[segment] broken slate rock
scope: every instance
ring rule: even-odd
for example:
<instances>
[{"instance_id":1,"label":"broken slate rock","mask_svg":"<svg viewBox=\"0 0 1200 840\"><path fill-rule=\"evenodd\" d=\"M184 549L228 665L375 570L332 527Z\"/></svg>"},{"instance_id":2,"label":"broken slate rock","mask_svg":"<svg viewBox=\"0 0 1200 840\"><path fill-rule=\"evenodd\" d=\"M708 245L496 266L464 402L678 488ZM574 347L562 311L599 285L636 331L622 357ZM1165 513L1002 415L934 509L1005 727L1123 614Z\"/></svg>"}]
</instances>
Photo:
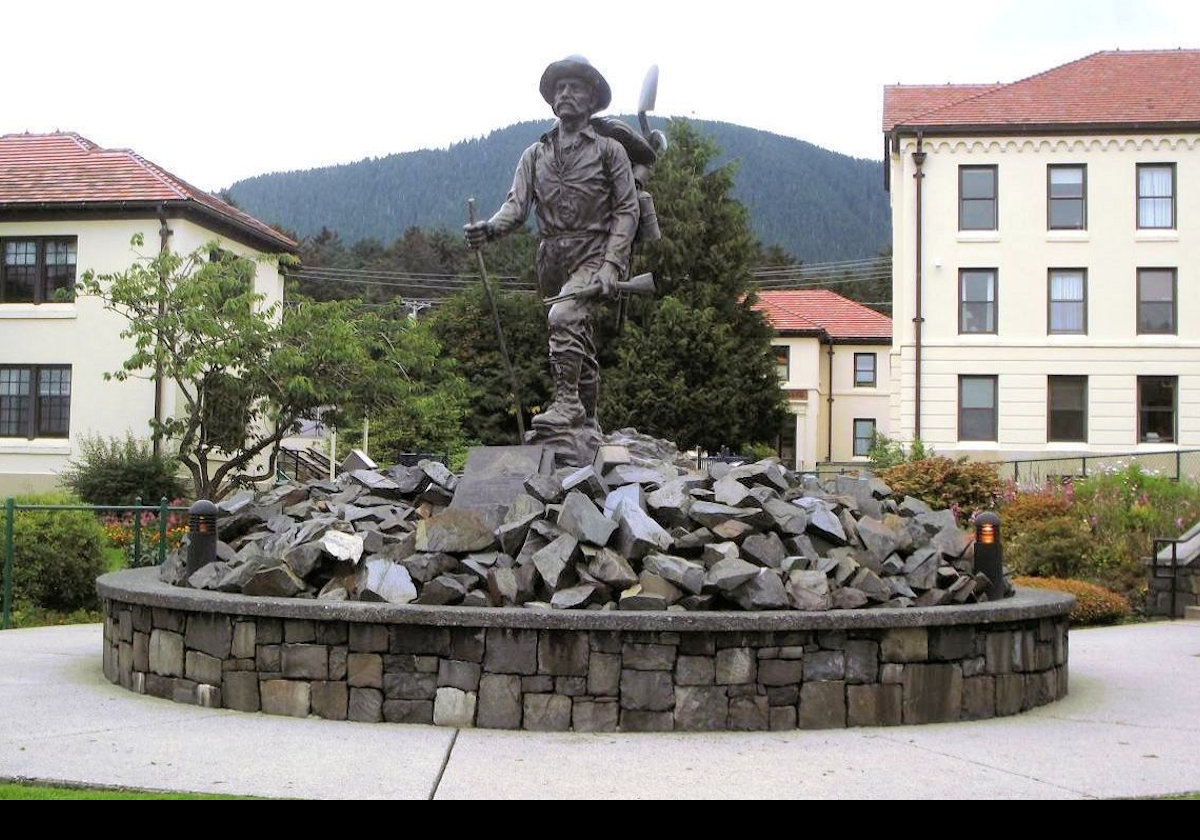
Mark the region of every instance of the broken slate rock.
<instances>
[{"instance_id":1,"label":"broken slate rock","mask_svg":"<svg viewBox=\"0 0 1200 840\"><path fill-rule=\"evenodd\" d=\"M417 551L462 553L481 551L492 548L495 543L495 535L482 518L469 509L447 509L436 515L417 524L416 535L416 547Z\"/></svg>"},{"instance_id":2,"label":"broken slate rock","mask_svg":"<svg viewBox=\"0 0 1200 840\"><path fill-rule=\"evenodd\" d=\"M418 465L431 482L443 488L451 494L456 490L459 479L441 462L433 461L423 461Z\"/></svg>"},{"instance_id":3,"label":"broken slate rock","mask_svg":"<svg viewBox=\"0 0 1200 840\"><path fill-rule=\"evenodd\" d=\"M532 562L547 585L556 590L574 582L574 575L571 565L578 548L578 540L569 534L563 534L533 555Z\"/></svg>"},{"instance_id":4,"label":"broken slate rock","mask_svg":"<svg viewBox=\"0 0 1200 840\"><path fill-rule=\"evenodd\" d=\"M831 592L832 609L857 609L866 605L869 601L867 595L858 589L847 587L836 589Z\"/></svg>"},{"instance_id":5,"label":"broken slate rock","mask_svg":"<svg viewBox=\"0 0 1200 840\"><path fill-rule=\"evenodd\" d=\"M551 599L551 607L555 609L570 609L584 607L593 597L597 591L597 587L593 584L582 584L556 591Z\"/></svg>"},{"instance_id":6,"label":"broken slate rock","mask_svg":"<svg viewBox=\"0 0 1200 840\"><path fill-rule=\"evenodd\" d=\"M859 569L850 582L849 586L864 593L870 600L881 603L886 601L893 596L892 589L872 570L864 567Z\"/></svg>"},{"instance_id":7,"label":"broken slate rock","mask_svg":"<svg viewBox=\"0 0 1200 840\"><path fill-rule=\"evenodd\" d=\"M568 493L557 521L558 526L565 532L573 536L580 542L600 546L606 545L617 527L616 523L605 517L590 498L582 493L574 490Z\"/></svg>"},{"instance_id":8,"label":"broken slate rock","mask_svg":"<svg viewBox=\"0 0 1200 840\"><path fill-rule=\"evenodd\" d=\"M761 568L754 577L729 593L729 597L745 610L767 610L786 609L788 605L788 596L778 572L769 568Z\"/></svg>"},{"instance_id":9,"label":"broken slate rock","mask_svg":"<svg viewBox=\"0 0 1200 840\"><path fill-rule=\"evenodd\" d=\"M244 586L242 592L247 595L281 597L293 597L306 589L304 581L297 576L286 565L281 564L259 570Z\"/></svg>"},{"instance_id":10,"label":"broken slate rock","mask_svg":"<svg viewBox=\"0 0 1200 840\"><path fill-rule=\"evenodd\" d=\"M440 575L422 587L421 593L414 603L425 605L451 605L460 603L469 590L463 582L451 575Z\"/></svg>"},{"instance_id":11,"label":"broken slate rock","mask_svg":"<svg viewBox=\"0 0 1200 840\"><path fill-rule=\"evenodd\" d=\"M636 583L638 579L637 574L622 554L610 548L597 548L589 546L581 546L581 550L587 562L587 573L601 582L618 590L624 590Z\"/></svg>"},{"instance_id":12,"label":"broken slate rock","mask_svg":"<svg viewBox=\"0 0 1200 840\"><path fill-rule=\"evenodd\" d=\"M717 503L735 507L755 507L759 506L758 500L752 495L747 487L736 479L728 475L713 484L714 499Z\"/></svg>"},{"instance_id":13,"label":"broken slate rock","mask_svg":"<svg viewBox=\"0 0 1200 840\"><path fill-rule=\"evenodd\" d=\"M705 575L703 585L704 590L714 590L727 594L757 576L762 567L753 564L736 557L732 557L715 562Z\"/></svg>"},{"instance_id":14,"label":"broken slate rock","mask_svg":"<svg viewBox=\"0 0 1200 840\"><path fill-rule=\"evenodd\" d=\"M609 490L605 481L599 476L594 467L589 465L582 467L568 474L562 481L563 490L569 493L572 489L579 489L594 499L603 499Z\"/></svg>"},{"instance_id":15,"label":"broken slate rock","mask_svg":"<svg viewBox=\"0 0 1200 840\"><path fill-rule=\"evenodd\" d=\"M613 521L617 529L617 534L614 547L625 557L631 560L639 559L652 552L664 552L670 550L674 541L670 534L639 506L630 501L626 500L621 502L614 514Z\"/></svg>"},{"instance_id":16,"label":"broken slate rock","mask_svg":"<svg viewBox=\"0 0 1200 840\"><path fill-rule=\"evenodd\" d=\"M778 535L774 531L763 534L752 534L746 537L741 544L741 554L744 558L761 566L766 566L772 568L779 568L787 555L787 551Z\"/></svg>"},{"instance_id":17,"label":"broken slate rock","mask_svg":"<svg viewBox=\"0 0 1200 840\"><path fill-rule=\"evenodd\" d=\"M458 560L451 555L444 553L416 553L398 562L408 573L413 580L423 584L428 583L438 576L455 570L458 566Z\"/></svg>"},{"instance_id":18,"label":"broken slate rock","mask_svg":"<svg viewBox=\"0 0 1200 840\"><path fill-rule=\"evenodd\" d=\"M798 536L804 534L807 526L807 514L800 508L793 504L773 497L763 502L762 507L774 520L774 527L782 534L786 536Z\"/></svg>"},{"instance_id":19,"label":"broken slate rock","mask_svg":"<svg viewBox=\"0 0 1200 840\"><path fill-rule=\"evenodd\" d=\"M358 572L356 583L357 596L359 600L402 604L409 603L417 598L417 589L407 569L403 565L380 559L372 559L365 562Z\"/></svg>"},{"instance_id":20,"label":"broken slate rock","mask_svg":"<svg viewBox=\"0 0 1200 840\"><path fill-rule=\"evenodd\" d=\"M846 534L841 521L827 506L814 506L808 510L808 519L807 532L815 535L836 545L847 545Z\"/></svg>"},{"instance_id":21,"label":"broken slate rock","mask_svg":"<svg viewBox=\"0 0 1200 840\"><path fill-rule=\"evenodd\" d=\"M283 555L283 560L299 578L305 578L318 566L324 555L323 538L322 542L308 543L291 548ZM331 531L325 535L340 533Z\"/></svg>"},{"instance_id":22,"label":"broken slate rock","mask_svg":"<svg viewBox=\"0 0 1200 840\"><path fill-rule=\"evenodd\" d=\"M677 479L669 482L647 496L647 504L657 520L667 527L689 524L689 512L693 502L688 492L690 486L685 479Z\"/></svg>"},{"instance_id":23,"label":"broken slate rock","mask_svg":"<svg viewBox=\"0 0 1200 840\"><path fill-rule=\"evenodd\" d=\"M645 556L643 563L643 571L657 575L691 594L699 594L703 588L705 577L705 569L701 564L671 555L656 553Z\"/></svg>"},{"instance_id":24,"label":"broken slate rock","mask_svg":"<svg viewBox=\"0 0 1200 840\"><path fill-rule=\"evenodd\" d=\"M644 592L642 585L635 585L621 593L618 604L619 610L651 611L666 610L668 606L667 598L659 594Z\"/></svg>"},{"instance_id":25,"label":"broken slate rock","mask_svg":"<svg viewBox=\"0 0 1200 840\"><path fill-rule=\"evenodd\" d=\"M610 491L604 499L604 516L614 518L617 509L623 501L628 501L643 511L646 510L646 493L640 484L625 484Z\"/></svg>"}]
</instances>

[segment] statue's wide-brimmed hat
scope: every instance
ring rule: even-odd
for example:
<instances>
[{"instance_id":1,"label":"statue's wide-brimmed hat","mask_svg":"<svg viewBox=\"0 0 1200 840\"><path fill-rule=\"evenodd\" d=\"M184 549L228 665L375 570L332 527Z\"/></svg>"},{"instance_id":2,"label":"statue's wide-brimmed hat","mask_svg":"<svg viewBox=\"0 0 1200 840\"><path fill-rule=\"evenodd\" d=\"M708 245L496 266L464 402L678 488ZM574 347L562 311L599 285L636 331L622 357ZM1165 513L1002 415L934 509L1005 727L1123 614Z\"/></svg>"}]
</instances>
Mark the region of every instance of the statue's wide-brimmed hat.
<instances>
[{"instance_id":1,"label":"statue's wide-brimmed hat","mask_svg":"<svg viewBox=\"0 0 1200 840\"><path fill-rule=\"evenodd\" d=\"M579 55L571 55L564 59L550 64L543 73L539 86L540 92L546 102L553 105L555 86L560 79L567 77L583 78L591 84L596 96L595 110L600 111L608 107L611 101L611 89L604 77L593 67L587 59Z\"/></svg>"}]
</instances>

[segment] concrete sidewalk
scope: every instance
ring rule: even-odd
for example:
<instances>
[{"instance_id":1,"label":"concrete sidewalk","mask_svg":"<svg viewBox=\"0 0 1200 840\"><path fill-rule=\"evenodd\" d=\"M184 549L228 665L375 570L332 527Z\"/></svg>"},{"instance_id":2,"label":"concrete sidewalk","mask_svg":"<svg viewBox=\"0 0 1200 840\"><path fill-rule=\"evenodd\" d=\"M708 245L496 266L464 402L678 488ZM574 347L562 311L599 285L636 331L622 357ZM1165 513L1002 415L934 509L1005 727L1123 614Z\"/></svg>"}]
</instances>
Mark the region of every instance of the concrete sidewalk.
<instances>
[{"instance_id":1,"label":"concrete sidewalk","mask_svg":"<svg viewBox=\"0 0 1200 840\"><path fill-rule=\"evenodd\" d=\"M1200 622L1179 621L1072 631L1070 639L1070 694L1067 699L1017 716L982 722L879 728L759 733L551 734L295 719L197 708L134 694L105 682L100 671L100 625L0 631L0 776L146 788L312 798L924 798L1063 798L1126 797L1200 790Z\"/></svg>"}]
</instances>

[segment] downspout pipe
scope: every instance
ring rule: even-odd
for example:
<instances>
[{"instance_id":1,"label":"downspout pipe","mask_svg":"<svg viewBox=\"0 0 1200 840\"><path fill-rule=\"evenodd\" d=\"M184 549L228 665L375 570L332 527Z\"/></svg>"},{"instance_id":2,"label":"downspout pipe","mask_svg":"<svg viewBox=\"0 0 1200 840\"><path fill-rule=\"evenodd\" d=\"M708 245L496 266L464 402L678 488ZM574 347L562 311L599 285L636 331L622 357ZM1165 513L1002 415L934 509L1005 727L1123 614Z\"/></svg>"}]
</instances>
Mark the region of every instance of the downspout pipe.
<instances>
[{"instance_id":1,"label":"downspout pipe","mask_svg":"<svg viewBox=\"0 0 1200 840\"><path fill-rule=\"evenodd\" d=\"M833 404L834 400L833 391L833 364L834 350L832 338L827 335L828 379L829 384L827 398L828 413L827 432L827 452L826 461L832 463L832 455L833 425Z\"/></svg>"},{"instance_id":2,"label":"downspout pipe","mask_svg":"<svg viewBox=\"0 0 1200 840\"><path fill-rule=\"evenodd\" d=\"M918 132L916 140L916 150L911 154L915 168L914 176L915 182L915 271L914 298L914 356L915 368L914 372L915 386L914 413L914 440L921 438L922 372L922 337L923 313L922 276L923 256L923 232L922 228L923 208L922 188L924 177L923 166L927 154L922 148L922 135Z\"/></svg>"},{"instance_id":3,"label":"downspout pipe","mask_svg":"<svg viewBox=\"0 0 1200 840\"><path fill-rule=\"evenodd\" d=\"M152 439L153 454L157 457L162 455L162 435L158 430L163 419L163 398L164 388L162 362L156 355L154 381L154 413L155 429ZM173 233L167 222L165 203L157 206L157 218L159 222L160 256L164 256L170 252L170 239ZM159 275L159 288L158 317L160 324L165 316L167 279L164 270L160 268Z\"/></svg>"}]
</instances>

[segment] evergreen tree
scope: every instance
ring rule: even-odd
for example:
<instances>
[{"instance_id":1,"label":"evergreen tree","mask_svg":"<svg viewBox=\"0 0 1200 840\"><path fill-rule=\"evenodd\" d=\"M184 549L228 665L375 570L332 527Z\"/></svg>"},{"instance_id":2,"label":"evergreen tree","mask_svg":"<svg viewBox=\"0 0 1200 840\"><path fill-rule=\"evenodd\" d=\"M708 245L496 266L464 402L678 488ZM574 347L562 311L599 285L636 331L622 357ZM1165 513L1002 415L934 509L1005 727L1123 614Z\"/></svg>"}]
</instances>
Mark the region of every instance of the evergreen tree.
<instances>
[{"instance_id":1,"label":"evergreen tree","mask_svg":"<svg viewBox=\"0 0 1200 840\"><path fill-rule=\"evenodd\" d=\"M712 166L718 148L686 121L676 120L669 127L670 148L659 161L651 184L663 237L635 260L635 271L653 271L660 298L633 302L626 330L611 346L602 366L600 421L607 429L628 426L671 440L684 449L696 446L715 451L724 445L740 450L756 443L774 442L785 412L770 350L774 330L753 308L751 265L760 250L750 230L747 209L731 196L735 172L734 165Z\"/></svg>"}]
</instances>

